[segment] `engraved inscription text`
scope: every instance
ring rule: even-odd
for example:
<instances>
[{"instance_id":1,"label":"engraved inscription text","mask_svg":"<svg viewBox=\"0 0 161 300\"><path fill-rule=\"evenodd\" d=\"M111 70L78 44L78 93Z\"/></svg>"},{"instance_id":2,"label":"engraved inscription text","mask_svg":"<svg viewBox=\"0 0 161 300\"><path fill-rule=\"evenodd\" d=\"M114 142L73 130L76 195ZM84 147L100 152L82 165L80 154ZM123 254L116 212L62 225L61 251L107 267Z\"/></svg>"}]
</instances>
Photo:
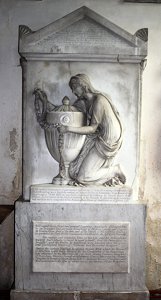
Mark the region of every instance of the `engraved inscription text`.
<instances>
[{"instance_id":1,"label":"engraved inscription text","mask_svg":"<svg viewBox=\"0 0 161 300\"><path fill-rule=\"evenodd\" d=\"M128 256L129 242L129 223L125 222L120 223L98 222L59 222L33 221L34 227L33 270L40 272L115 272L128 272L128 262L129 254Z\"/></svg>"}]
</instances>

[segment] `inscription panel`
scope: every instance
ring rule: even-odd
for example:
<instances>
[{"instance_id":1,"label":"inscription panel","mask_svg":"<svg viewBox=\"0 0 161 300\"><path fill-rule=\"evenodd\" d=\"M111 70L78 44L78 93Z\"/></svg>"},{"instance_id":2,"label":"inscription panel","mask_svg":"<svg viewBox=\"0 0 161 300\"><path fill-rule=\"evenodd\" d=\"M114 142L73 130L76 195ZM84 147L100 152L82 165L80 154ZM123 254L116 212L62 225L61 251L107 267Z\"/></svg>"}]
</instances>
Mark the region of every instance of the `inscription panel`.
<instances>
[{"instance_id":1,"label":"inscription panel","mask_svg":"<svg viewBox=\"0 0 161 300\"><path fill-rule=\"evenodd\" d=\"M126 222L83 222L71 221L67 222L61 221L33 221L33 272L77 272L88 273L92 272L101 273L113 273L128 272L129 268L129 229L130 223Z\"/></svg>"},{"instance_id":2,"label":"inscription panel","mask_svg":"<svg viewBox=\"0 0 161 300\"><path fill-rule=\"evenodd\" d=\"M126 187L103 188L82 188L64 187L66 188L60 187L56 187L51 184L47 184L45 185L35 185L31 186L30 198L30 202L37 203L55 203L60 202L64 203L66 202L70 203L77 202L88 202L93 203L91 202L111 203L115 203L119 202L128 203L129 201L132 197L132 191L130 188Z\"/></svg>"},{"instance_id":3,"label":"inscription panel","mask_svg":"<svg viewBox=\"0 0 161 300\"><path fill-rule=\"evenodd\" d=\"M95 22L90 19L83 19L78 21L62 30L51 35L46 36L46 38L36 42L36 50L41 53L41 49L43 48L43 52L49 52L52 48L52 53L80 53L84 54L98 53L99 48L99 53L104 54L110 54L114 53L118 55L118 53L123 55L125 51L129 53L134 54L134 47L129 47L129 43L123 37L116 34L109 29L102 26ZM33 43L28 46L28 51L33 49Z\"/></svg>"}]
</instances>

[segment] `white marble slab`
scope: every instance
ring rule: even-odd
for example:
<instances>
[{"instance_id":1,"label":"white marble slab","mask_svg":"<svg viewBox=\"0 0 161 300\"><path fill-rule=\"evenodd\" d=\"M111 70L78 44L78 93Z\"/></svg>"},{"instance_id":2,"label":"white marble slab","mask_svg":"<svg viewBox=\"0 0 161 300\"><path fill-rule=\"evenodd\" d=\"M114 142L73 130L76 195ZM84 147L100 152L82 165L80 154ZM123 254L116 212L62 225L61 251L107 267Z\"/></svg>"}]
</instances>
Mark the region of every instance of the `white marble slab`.
<instances>
[{"instance_id":1,"label":"white marble slab","mask_svg":"<svg viewBox=\"0 0 161 300\"><path fill-rule=\"evenodd\" d=\"M56 186L52 184L41 184L39 185L32 185L30 189L30 202L35 203L77 203L81 202L90 203L127 203L131 200L132 196L132 190L128 187L124 186L120 187L100 187L96 188L93 186L89 188L85 187L81 188L81 187L60 186Z\"/></svg>"}]
</instances>

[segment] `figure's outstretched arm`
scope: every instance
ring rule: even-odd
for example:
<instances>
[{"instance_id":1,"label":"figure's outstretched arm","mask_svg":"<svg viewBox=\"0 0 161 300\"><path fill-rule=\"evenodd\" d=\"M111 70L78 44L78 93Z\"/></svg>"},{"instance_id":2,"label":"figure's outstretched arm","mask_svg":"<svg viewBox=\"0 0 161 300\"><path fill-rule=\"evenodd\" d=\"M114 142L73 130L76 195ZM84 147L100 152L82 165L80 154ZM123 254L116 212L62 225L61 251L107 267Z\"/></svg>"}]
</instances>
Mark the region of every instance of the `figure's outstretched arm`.
<instances>
[{"instance_id":1,"label":"figure's outstretched arm","mask_svg":"<svg viewBox=\"0 0 161 300\"><path fill-rule=\"evenodd\" d=\"M45 92L39 88L35 88L33 94L37 97L38 97L40 101L47 101L47 96Z\"/></svg>"},{"instance_id":2,"label":"figure's outstretched arm","mask_svg":"<svg viewBox=\"0 0 161 300\"><path fill-rule=\"evenodd\" d=\"M68 133L68 132L81 134L84 135L92 134L96 132L98 125L99 124L94 124L92 125L80 127L63 126L60 126L59 131L62 133Z\"/></svg>"},{"instance_id":3,"label":"figure's outstretched arm","mask_svg":"<svg viewBox=\"0 0 161 300\"><path fill-rule=\"evenodd\" d=\"M40 101L42 104L42 113L44 112L48 112L54 110L56 106L50 102L48 100L46 93L42 90L38 88L36 88L33 93L35 96L35 103L36 101L35 105L36 103L38 108L38 102Z\"/></svg>"}]
</instances>

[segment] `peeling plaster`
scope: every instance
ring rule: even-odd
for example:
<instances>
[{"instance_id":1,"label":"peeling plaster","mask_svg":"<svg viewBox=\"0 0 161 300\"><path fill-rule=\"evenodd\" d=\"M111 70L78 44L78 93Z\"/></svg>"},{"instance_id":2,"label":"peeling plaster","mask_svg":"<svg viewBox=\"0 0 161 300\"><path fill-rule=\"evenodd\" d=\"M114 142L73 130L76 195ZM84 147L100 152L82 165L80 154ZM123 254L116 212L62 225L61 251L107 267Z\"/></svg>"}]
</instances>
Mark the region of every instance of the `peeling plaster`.
<instances>
[{"instance_id":1,"label":"peeling plaster","mask_svg":"<svg viewBox=\"0 0 161 300\"><path fill-rule=\"evenodd\" d=\"M21 189L21 167L20 160L17 164L17 169L15 173L15 175L12 181L13 191L13 192L17 199L20 195L20 192L19 192Z\"/></svg>"},{"instance_id":2,"label":"peeling plaster","mask_svg":"<svg viewBox=\"0 0 161 300\"><path fill-rule=\"evenodd\" d=\"M15 159L15 153L18 147L17 142L17 132L16 128L12 128L14 129L11 131L9 131L10 139L9 146L10 152L10 156L14 161Z\"/></svg>"},{"instance_id":3,"label":"peeling plaster","mask_svg":"<svg viewBox=\"0 0 161 300\"><path fill-rule=\"evenodd\" d=\"M154 203L148 206L147 223L147 248L146 246L147 254L147 285L149 289L156 289L161 288L161 255L160 257L161 249L161 214L160 216L161 208L161 203Z\"/></svg>"},{"instance_id":4,"label":"peeling plaster","mask_svg":"<svg viewBox=\"0 0 161 300\"><path fill-rule=\"evenodd\" d=\"M145 194L146 178L146 172L147 174L146 165L146 158L145 154L146 148L146 139L142 139L140 143L141 143L141 147L140 160L140 168L139 185L139 191L138 196L140 203L144 203L147 204L147 199L145 199Z\"/></svg>"}]
</instances>

